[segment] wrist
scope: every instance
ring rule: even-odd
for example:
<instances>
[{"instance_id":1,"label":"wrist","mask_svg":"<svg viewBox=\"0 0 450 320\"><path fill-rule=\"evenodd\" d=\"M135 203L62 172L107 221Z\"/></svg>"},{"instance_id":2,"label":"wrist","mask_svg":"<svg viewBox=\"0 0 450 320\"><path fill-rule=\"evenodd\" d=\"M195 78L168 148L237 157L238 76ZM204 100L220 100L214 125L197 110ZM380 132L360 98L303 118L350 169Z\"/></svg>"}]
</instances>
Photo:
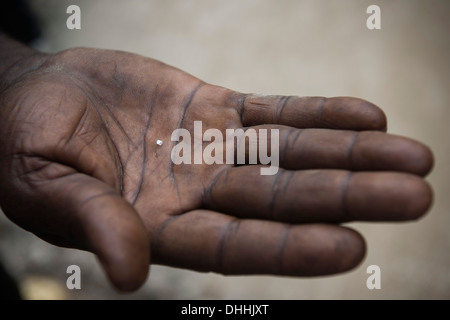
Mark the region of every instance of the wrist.
<instances>
[{"instance_id":1,"label":"wrist","mask_svg":"<svg viewBox=\"0 0 450 320\"><path fill-rule=\"evenodd\" d=\"M2 91L12 83L28 72L37 68L42 65L47 58L49 54L42 53L27 46L21 43L11 39L0 32L0 92Z\"/></svg>"}]
</instances>

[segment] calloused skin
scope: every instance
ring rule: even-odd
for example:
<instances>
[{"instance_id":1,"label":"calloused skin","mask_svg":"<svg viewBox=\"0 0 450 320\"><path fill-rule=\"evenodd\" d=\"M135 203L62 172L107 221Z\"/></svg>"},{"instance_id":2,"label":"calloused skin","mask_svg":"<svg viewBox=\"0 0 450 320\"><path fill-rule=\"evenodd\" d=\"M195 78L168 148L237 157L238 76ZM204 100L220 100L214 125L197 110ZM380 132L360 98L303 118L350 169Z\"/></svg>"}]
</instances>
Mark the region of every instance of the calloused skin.
<instances>
[{"instance_id":1,"label":"calloused skin","mask_svg":"<svg viewBox=\"0 0 450 320\"><path fill-rule=\"evenodd\" d=\"M209 84L163 63L131 53L83 48L75 48L55 54L30 53L6 68L0 79L0 205L5 214L18 225L53 244L90 251L96 254L113 285L120 291L133 291L143 285L151 263L225 274L270 274L296 276L313 276L344 272L358 265L365 256L365 242L360 234L339 224L352 221L405 221L420 218L429 208L432 201L432 190L423 177L431 170L433 159L430 149L417 141L385 133L387 120L381 109L364 100L347 97L338 98L265 96L243 94ZM280 129L280 170L273 176L260 175L260 165L201 164L174 165L170 156L172 148L171 133L177 128L193 129L194 121L203 121L203 129L259 128ZM157 139L164 141L162 147L156 144Z\"/></svg>"}]
</instances>

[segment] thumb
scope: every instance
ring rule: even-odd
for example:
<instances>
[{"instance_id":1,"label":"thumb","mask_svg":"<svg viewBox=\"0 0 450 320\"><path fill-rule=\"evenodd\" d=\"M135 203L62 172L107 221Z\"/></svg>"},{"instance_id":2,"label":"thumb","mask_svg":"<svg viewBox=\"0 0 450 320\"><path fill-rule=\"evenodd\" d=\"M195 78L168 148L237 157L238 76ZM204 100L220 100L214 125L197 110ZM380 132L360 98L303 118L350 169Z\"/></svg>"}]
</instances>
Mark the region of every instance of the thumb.
<instances>
[{"instance_id":1,"label":"thumb","mask_svg":"<svg viewBox=\"0 0 450 320\"><path fill-rule=\"evenodd\" d=\"M134 208L114 190L101 182L84 175L79 182L83 188L91 191L84 190L86 195L80 197L80 191L75 191L72 195L75 202L74 206L77 211L75 215L78 219L80 239L85 241L90 251L95 253L113 284L121 291L132 291L138 289L147 278L150 261L150 251L148 235L142 222Z\"/></svg>"},{"instance_id":2,"label":"thumb","mask_svg":"<svg viewBox=\"0 0 450 320\"><path fill-rule=\"evenodd\" d=\"M57 245L77 248L90 251L96 254L108 277L114 286L121 291L132 291L137 289L143 284L147 277L150 263L150 248L148 236L145 227L135 209L111 187L96 179L77 172L67 174L44 181L34 179L25 182L27 188L21 188L22 199L16 199L15 203L21 203L21 210L13 210L20 206L9 201L5 213L22 226L47 241ZM52 164L54 171L61 169L58 164ZM24 209L23 202L30 204ZM24 193L24 189L30 191ZM21 212L18 216L17 211Z\"/></svg>"}]
</instances>

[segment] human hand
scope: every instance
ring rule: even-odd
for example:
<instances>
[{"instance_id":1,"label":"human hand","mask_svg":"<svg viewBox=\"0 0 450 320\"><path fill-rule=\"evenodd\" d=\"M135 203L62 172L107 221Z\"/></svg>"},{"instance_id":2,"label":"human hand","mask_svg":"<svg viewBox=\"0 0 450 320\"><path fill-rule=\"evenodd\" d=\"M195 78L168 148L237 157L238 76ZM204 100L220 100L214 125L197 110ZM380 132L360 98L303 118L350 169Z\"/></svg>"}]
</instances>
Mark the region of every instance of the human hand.
<instances>
[{"instance_id":1,"label":"human hand","mask_svg":"<svg viewBox=\"0 0 450 320\"><path fill-rule=\"evenodd\" d=\"M16 77L9 73L0 93L0 204L6 215L17 224L53 244L90 251L97 255L112 283L120 290L133 291L145 281L150 263L228 274L273 274L299 276L325 275L346 271L358 265L365 255L365 242L358 233L338 224L351 221L402 221L415 219L427 212L432 200L432 190L423 178L432 168L432 154L426 146L412 140L384 133L387 122L382 111L371 103L355 98L311 98L247 95L205 83L179 70L154 60L129 53L82 48L75 48L53 55L38 56L33 66ZM171 161L171 133L178 128L184 128L193 133L194 121L202 121L203 129L214 128L221 130L241 128L279 129L280 170L274 176L260 175L261 165L200 164L176 165ZM158 139L163 141L162 147L155 144Z\"/></svg>"}]
</instances>

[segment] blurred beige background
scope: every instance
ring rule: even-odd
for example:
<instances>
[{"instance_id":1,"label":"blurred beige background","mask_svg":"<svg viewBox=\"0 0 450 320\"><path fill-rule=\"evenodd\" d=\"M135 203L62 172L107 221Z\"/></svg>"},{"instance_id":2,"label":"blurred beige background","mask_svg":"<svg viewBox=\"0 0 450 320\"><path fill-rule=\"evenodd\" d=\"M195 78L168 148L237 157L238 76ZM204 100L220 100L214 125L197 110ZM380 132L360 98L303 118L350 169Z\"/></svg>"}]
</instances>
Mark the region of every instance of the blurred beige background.
<instances>
[{"instance_id":1,"label":"blurred beige background","mask_svg":"<svg viewBox=\"0 0 450 320\"><path fill-rule=\"evenodd\" d=\"M105 299L425 299L450 299L450 196L450 150L448 122L450 118L450 2L446 0L258 0L161 0L101 1L31 0L32 4L43 23L44 36L35 47L51 53L75 46L84 46L126 50L158 59L184 70L208 82L244 92L293 95L356 96L372 101L384 109L389 119L389 132L411 137L431 146L437 160L434 170L428 179L435 190L435 203L428 215L416 222L396 224L350 223L366 237L369 254L358 268L343 275L306 279L252 276L228 277L212 274L205 274L152 265L151 275L143 288L134 294L119 295L109 285L92 254L54 247L13 225L2 216L0 223L0 254L11 273L20 281L22 290L27 298ZM70 291L65 288L66 268L71 264L80 265L82 273L82 290ZM380 265L382 275L382 289L369 291L366 286L366 268L372 264ZM66 7L75 3L81 7L81 30L67 30L66 25ZM371 3L381 7L381 30L367 30L366 25L366 9Z\"/></svg>"}]
</instances>

